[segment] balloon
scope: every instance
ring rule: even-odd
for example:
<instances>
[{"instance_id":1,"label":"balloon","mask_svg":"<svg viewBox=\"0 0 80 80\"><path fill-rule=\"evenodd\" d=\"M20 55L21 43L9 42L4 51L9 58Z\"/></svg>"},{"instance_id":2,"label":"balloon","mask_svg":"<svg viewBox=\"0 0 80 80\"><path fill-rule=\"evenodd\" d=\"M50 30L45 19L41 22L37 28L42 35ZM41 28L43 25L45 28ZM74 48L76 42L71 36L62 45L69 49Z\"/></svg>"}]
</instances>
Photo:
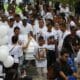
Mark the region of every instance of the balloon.
<instances>
[{"instance_id":1,"label":"balloon","mask_svg":"<svg viewBox=\"0 0 80 80\"><path fill-rule=\"evenodd\" d=\"M8 42L8 36L4 36L6 37L0 38L0 45L6 45Z\"/></svg>"},{"instance_id":2,"label":"balloon","mask_svg":"<svg viewBox=\"0 0 80 80\"><path fill-rule=\"evenodd\" d=\"M7 46L1 46L0 49L0 61L4 62L7 58L9 54L9 50Z\"/></svg>"},{"instance_id":3,"label":"balloon","mask_svg":"<svg viewBox=\"0 0 80 80\"><path fill-rule=\"evenodd\" d=\"M3 63L4 67L8 68L13 66L14 62L14 60L12 56L8 56L7 58Z\"/></svg>"},{"instance_id":4,"label":"balloon","mask_svg":"<svg viewBox=\"0 0 80 80\"><path fill-rule=\"evenodd\" d=\"M1 38L7 35L8 31L8 26L3 24L1 24L0 27L0 38Z\"/></svg>"},{"instance_id":5,"label":"balloon","mask_svg":"<svg viewBox=\"0 0 80 80\"><path fill-rule=\"evenodd\" d=\"M0 80L3 80L3 78L0 78Z\"/></svg>"}]
</instances>

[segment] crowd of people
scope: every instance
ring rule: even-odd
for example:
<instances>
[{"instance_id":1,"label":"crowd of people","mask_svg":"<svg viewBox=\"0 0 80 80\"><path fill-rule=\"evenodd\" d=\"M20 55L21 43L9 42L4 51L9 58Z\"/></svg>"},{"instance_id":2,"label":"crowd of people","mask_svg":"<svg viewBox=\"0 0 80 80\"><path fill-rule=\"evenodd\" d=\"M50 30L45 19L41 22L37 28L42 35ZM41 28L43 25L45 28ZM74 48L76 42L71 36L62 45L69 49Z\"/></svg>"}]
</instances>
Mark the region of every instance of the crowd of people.
<instances>
[{"instance_id":1,"label":"crowd of people","mask_svg":"<svg viewBox=\"0 0 80 80\"><path fill-rule=\"evenodd\" d=\"M70 8L70 5L61 3L56 1L53 8L53 5L49 4L47 4L43 1L37 3L33 5L34 4L28 3L22 3L16 4L15 0L12 1L13 2L8 3L4 3L1 5L0 12L0 25L3 25L8 28L8 34L7 32L8 40L7 45L9 48L9 55L11 55L14 59L14 65L9 68L5 68L4 71L6 74L5 79L3 80L18 80L16 79L25 80L32 80L32 78L31 76L27 76L27 72L28 73L26 69L27 69L31 66L32 66L36 67L38 75L38 77L42 80L77 80L78 76L77 71L80 66L80 43L80 18L79 16L80 14L76 12L77 13L72 12ZM17 1L19 0L16 0Z\"/></svg>"}]
</instances>

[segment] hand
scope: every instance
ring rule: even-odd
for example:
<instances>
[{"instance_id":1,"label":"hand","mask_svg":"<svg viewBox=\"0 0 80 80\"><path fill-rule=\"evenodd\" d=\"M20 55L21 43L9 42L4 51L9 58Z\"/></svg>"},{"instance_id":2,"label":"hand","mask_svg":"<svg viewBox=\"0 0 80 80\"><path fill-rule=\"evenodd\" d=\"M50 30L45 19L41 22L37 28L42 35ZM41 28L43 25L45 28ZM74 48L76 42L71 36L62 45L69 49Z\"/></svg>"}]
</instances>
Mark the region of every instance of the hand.
<instances>
[{"instance_id":1,"label":"hand","mask_svg":"<svg viewBox=\"0 0 80 80\"><path fill-rule=\"evenodd\" d=\"M29 41L32 40L32 36L30 36L28 37Z\"/></svg>"},{"instance_id":2,"label":"hand","mask_svg":"<svg viewBox=\"0 0 80 80\"><path fill-rule=\"evenodd\" d=\"M17 44L22 45L22 42L20 41L17 42L19 43Z\"/></svg>"},{"instance_id":3,"label":"hand","mask_svg":"<svg viewBox=\"0 0 80 80\"><path fill-rule=\"evenodd\" d=\"M64 80L68 80L68 76L67 78L66 76Z\"/></svg>"},{"instance_id":4,"label":"hand","mask_svg":"<svg viewBox=\"0 0 80 80\"><path fill-rule=\"evenodd\" d=\"M38 61L40 61L40 59L38 58L35 59Z\"/></svg>"}]
</instances>

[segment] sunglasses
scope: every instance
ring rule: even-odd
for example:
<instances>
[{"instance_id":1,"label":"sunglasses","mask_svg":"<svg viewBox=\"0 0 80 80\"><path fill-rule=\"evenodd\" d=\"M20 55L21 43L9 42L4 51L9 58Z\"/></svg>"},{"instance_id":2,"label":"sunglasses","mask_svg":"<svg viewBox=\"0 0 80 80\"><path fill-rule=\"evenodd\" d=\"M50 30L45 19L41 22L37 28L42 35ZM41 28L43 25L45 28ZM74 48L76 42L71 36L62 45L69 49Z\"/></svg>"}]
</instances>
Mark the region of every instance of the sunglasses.
<instances>
[{"instance_id":1,"label":"sunglasses","mask_svg":"<svg viewBox=\"0 0 80 80\"><path fill-rule=\"evenodd\" d=\"M65 56L67 58L70 56Z\"/></svg>"}]
</instances>

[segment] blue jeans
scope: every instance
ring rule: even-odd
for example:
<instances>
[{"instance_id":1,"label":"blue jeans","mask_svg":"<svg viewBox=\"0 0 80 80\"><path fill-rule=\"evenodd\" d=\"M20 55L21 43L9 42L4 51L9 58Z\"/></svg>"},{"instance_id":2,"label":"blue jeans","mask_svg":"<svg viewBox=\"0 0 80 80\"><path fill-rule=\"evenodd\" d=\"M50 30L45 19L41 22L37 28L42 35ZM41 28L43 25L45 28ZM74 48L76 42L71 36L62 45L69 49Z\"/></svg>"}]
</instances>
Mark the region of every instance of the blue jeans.
<instances>
[{"instance_id":1,"label":"blue jeans","mask_svg":"<svg viewBox=\"0 0 80 80\"><path fill-rule=\"evenodd\" d=\"M68 76L68 80L77 80L75 77L72 76ZM56 80L62 80L62 79L58 78ZM64 79L63 79L64 80Z\"/></svg>"},{"instance_id":2,"label":"blue jeans","mask_svg":"<svg viewBox=\"0 0 80 80\"><path fill-rule=\"evenodd\" d=\"M78 80L76 78L72 76L68 76L68 80Z\"/></svg>"}]
</instances>

